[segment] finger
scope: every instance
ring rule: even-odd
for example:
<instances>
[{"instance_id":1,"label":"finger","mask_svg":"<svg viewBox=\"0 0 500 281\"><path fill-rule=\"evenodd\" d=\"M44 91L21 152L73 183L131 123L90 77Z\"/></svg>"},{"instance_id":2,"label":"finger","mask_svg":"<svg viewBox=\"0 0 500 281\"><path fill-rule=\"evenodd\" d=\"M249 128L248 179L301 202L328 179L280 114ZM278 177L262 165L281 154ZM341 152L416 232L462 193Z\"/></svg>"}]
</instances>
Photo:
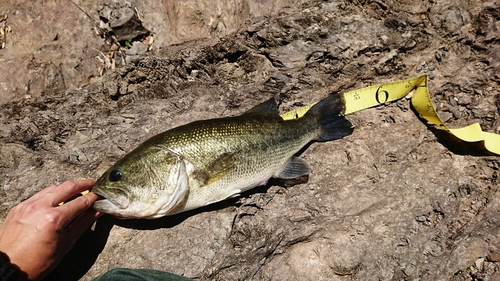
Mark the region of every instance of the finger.
<instances>
[{"instance_id":1,"label":"finger","mask_svg":"<svg viewBox=\"0 0 500 281\"><path fill-rule=\"evenodd\" d=\"M67 181L59 185L54 188L51 188L51 190L45 194L50 198L50 202L51 206L56 206L60 203L65 201L77 195L83 191L88 190L95 184L95 180L76 180L72 181Z\"/></svg>"},{"instance_id":2,"label":"finger","mask_svg":"<svg viewBox=\"0 0 500 281\"><path fill-rule=\"evenodd\" d=\"M89 191L89 193L79 197L61 206L56 208L61 212L61 226L67 226L81 214L90 208L95 201L100 197L94 193Z\"/></svg>"},{"instance_id":3,"label":"finger","mask_svg":"<svg viewBox=\"0 0 500 281\"><path fill-rule=\"evenodd\" d=\"M54 192L55 189L57 189L57 185L53 184L41 190L36 193L26 200L23 202L28 202L36 200L45 195L50 193Z\"/></svg>"}]
</instances>

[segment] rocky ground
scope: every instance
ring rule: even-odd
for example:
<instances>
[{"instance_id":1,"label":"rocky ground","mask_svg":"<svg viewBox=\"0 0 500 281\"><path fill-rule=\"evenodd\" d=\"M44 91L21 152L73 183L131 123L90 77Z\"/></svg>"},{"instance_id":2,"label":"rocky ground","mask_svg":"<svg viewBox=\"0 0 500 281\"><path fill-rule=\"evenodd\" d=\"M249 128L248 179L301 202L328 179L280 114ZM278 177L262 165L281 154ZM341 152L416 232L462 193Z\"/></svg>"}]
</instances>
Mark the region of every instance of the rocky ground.
<instances>
[{"instance_id":1,"label":"rocky ground","mask_svg":"<svg viewBox=\"0 0 500 281\"><path fill-rule=\"evenodd\" d=\"M10 208L49 184L82 177L96 178L121 156L147 138L172 127L200 119L236 115L273 96L279 100L283 112L321 99L330 94L428 73L430 93L440 115L451 128L479 122L485 131L500 133L500 4L494 1L255 1L191 1L132 1L128 4L100 1L76 3L90 18L68 1L8 1L0 3L0 174L0 218L4 218ZM115 267L159 269L202 280L500 280L500 201L498 197L499 156L488 155L477 145L462 143L434 130L419 119L405 100L385 106L366 110L347 116L356 127L353 135L334 142L312 144L300 157L307 161L314 172L306 179L293 184L273 182L236 198L203 209L150 221L101 218L47 280L88 280ZM127 39L97 36L91 17L106 30L122 27L116 21L133 14L136 6L140 29L149 31Z\"/></svg>"}]
</instances>

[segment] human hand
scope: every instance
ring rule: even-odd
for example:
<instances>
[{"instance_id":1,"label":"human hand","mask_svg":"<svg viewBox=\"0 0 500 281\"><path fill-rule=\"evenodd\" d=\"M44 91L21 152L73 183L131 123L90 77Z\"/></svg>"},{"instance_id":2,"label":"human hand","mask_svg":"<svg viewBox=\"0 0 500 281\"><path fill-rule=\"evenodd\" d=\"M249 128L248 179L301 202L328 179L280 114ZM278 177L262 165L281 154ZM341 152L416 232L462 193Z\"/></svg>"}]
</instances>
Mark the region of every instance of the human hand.
<instances>
[{"instance_id":1,"label":"human hand","mask_svg":"<svg viewBox=\"0 0 500 281\"><path fill-rule=\"evenodd\" d=\"M27 274L30 280L39 280L48 273L59 263L62 258L74 245L76 241L81 235L96 219L100 214L90 207L98 199L97 195L91 192L85 195L76 198L60 206L59 203L69 200L83 191L88 190L96 183L92 180L77 180L73 181L67 181L59 185L52 185L42 190L13 208L8 214L4 222L0 227L0 251L5 253L10 258L10 262L18 267Z\"/></svg>"}]
</instances>

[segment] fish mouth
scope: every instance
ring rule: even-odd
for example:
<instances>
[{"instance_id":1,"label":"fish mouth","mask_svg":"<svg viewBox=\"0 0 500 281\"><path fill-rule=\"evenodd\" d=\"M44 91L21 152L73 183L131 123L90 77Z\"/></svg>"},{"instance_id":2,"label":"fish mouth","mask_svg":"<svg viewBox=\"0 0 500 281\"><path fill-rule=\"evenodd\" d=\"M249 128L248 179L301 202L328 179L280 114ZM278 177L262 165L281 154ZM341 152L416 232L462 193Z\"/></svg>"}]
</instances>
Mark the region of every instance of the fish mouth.
<instances>
[{"instance_id":1,"label":"fish mouth","mask_svg":"<svg viewBox=\"0 0 500 281\"><path fill-rule=\"evenodd\" d=\"M113 204L110 200L106 199L102 199L94 202L94 203L92 206L96 211L104 213L109 213L114 212L111 210L115 210L119 208L117 205Z\"/></svg>"},{"instance_id":2,"label":"fish mouth","mask_svg":"<svg viewBox=\"0 0 500 281\"><path fill-rule=\"evenodd\" d=\"M109 188L106 190L102 190L98 188L93 188L93 192L102 198L94 202L93 206L96 210L104 212L108 212L111 210L122 209L126 209L129 205L130 201L129 196L125 191L119 188Z\"/></svg>"}]
</instances>

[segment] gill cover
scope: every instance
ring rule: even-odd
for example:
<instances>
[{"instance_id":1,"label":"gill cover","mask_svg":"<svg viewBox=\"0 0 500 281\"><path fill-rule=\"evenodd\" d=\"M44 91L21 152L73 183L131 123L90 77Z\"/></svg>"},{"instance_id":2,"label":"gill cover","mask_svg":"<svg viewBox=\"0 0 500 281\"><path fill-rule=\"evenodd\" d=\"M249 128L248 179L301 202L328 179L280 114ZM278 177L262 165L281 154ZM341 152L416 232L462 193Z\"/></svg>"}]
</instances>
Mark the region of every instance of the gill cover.
<instances>
[{"instance_id":1,"label":"gill cover","mask_svg":"<svg viewBox=\"0 0 500 281\"><path fill-rule=\"evenodd\" d=\"M177 153L170 149L163 150L171 157L173 156L176 160L171 167L165 182L161 183L162 188L160 188L156 204L151 205L151 208L148 208L142 217L151 219L161 217L172 213L185 201L189 185L188 174L192 166L191 164L187 162Z\"/></svg>"}]
</instances>

